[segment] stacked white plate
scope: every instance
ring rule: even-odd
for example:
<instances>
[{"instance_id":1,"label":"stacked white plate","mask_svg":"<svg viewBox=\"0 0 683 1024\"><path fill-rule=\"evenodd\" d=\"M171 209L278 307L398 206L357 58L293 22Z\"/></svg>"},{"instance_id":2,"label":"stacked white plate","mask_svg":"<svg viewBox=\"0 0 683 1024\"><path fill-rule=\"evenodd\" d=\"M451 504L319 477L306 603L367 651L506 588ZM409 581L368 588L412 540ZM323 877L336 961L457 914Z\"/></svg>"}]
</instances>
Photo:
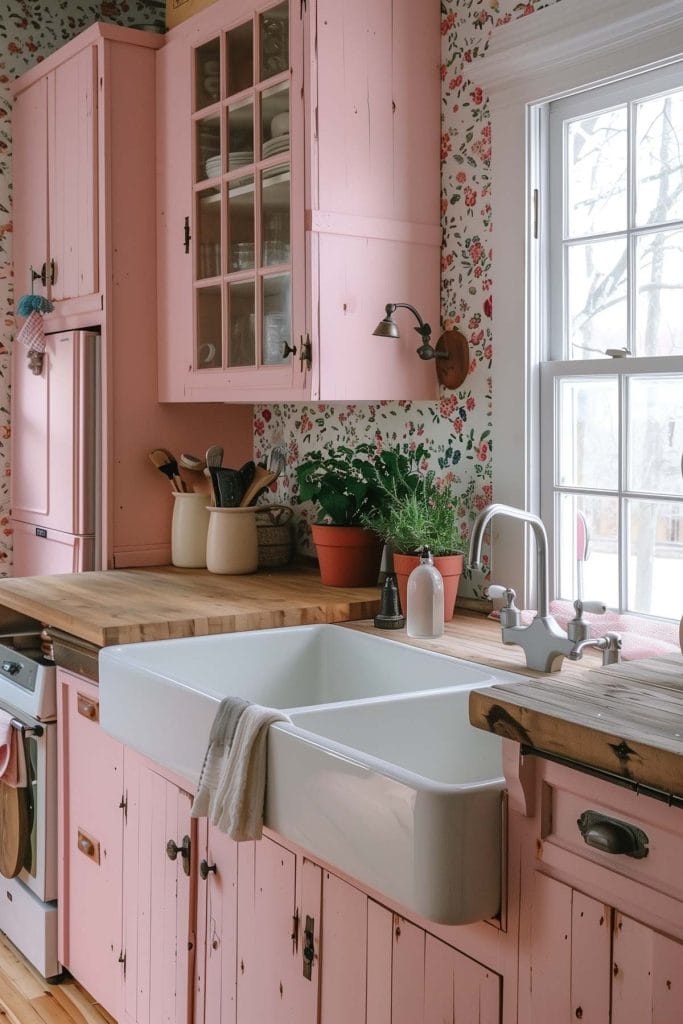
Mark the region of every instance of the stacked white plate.
<instances>
[{"instance_id":1,"label":"stacked white plate","mask_svg":"<svg viewBox=\"0 0 683 1024\"><path fill-rule=\"evenodd\" d=\"M219 154L206 160L206 164L205 165L207 178L213 178L221 175L221 155Z\"/></svg>"},{"instance_id":2,"label":"stacked white plate","mask_svg":"<svg viewBox=\"0 0 683 1024\"><path fill-rule=\"evenodd\" d=\"M228 160L229 170L231 171L249 164L253 162L254 156L253 151L237 151L235 152L230 152Z\"/></svg>"},{"instance_id":3,"label":"stacked white plate","mask_svg":"<svg viewBox=\"0 0 683 1024\"><path fill-rule=\"evenodd\" d=\"M266 158L289 150L289 132L275 137L263 143L263 157Z\"/></svg>"}]
</instances>

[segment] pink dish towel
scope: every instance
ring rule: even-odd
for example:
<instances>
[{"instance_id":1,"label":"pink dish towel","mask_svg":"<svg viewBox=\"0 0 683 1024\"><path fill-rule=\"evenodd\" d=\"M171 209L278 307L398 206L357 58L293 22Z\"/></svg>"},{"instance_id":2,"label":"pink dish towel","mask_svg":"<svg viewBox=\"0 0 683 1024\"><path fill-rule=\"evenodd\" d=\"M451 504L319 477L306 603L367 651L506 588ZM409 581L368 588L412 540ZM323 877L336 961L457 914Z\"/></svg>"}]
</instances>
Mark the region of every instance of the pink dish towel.
<instances>
[{"instance_id":1,"label":"pink dish towel","mask_svg":"<svg viewBox=\"0 0 683 1024\"><path fill-rule=\"evenodd\" d=\"M10 764L13 740L16 731L12 724L12 716L4 710L0 709L0 778L4 777Z\"/></svg>"},{"instance_id":2,"label":"pink dish towel","mask_svg":"<svg viewBox=\"0 0 683 1024\"><path fill-rule=\"evenodd\" d=\"M0 779L8 785L14 788L24 788L27 784L27 770L24 746L21 732L12 725L12 716L0 708Z\"/></svg>"}]
</instances>

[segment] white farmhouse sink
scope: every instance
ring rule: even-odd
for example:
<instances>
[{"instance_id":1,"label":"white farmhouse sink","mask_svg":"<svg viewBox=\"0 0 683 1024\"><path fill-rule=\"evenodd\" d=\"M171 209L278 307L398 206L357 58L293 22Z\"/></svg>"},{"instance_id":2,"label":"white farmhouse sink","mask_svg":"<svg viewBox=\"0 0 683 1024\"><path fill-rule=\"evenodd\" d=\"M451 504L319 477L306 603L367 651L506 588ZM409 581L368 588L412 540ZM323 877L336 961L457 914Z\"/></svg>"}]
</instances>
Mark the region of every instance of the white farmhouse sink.
<instances>
[{"instance_id":1,"label":"white farmhouse sink","mask_svg":"<svg viewBox=\"0 0 683 1024\"><path fill-rule=\"evenodd\" d=\"M265 824L371 887L429 919L455 925L495 915L500 902L502 773L500 741L468 725L468 691L516 677L377 636L327 624L124 645L104 649L100 655L100 719L103 730L196 786L212 722L221 699L230 694L288 711L293 723L270 727Z\"/></svg>"}]
</instances>

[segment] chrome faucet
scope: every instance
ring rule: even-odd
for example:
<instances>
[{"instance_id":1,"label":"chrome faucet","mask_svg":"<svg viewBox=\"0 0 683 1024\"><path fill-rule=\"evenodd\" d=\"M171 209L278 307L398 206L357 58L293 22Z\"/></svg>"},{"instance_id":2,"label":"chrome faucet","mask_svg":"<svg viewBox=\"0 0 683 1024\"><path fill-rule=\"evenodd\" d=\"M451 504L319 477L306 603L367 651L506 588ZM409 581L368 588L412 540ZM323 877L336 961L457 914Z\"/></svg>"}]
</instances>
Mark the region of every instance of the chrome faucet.
<instances>
[{"instance_id":1,"label":"chrome faucet","mask_svg":"<svg viewBox=\"0 0 683 1024\"><path fill-rule=\"evenodd\" d=\"M512 589L493 586L489 588L489 597L505 597L507 603L501 611L502 642L506 644L517 644L524 649L527 667L544 672L559 671L563 657L578 661L586 647L594 647L603 651L603 664L610 664L619 660L621 640L618 634L608 633L605 637L589 639L587 625L581 617L584 610L605 613L605 605L595 603L575 601L576 616L565 632L549 612L548 601L548 577L549 567L547 534L543 522L538 516L512 506L496 503L488 506L479 514L472 528L468 560L470 571L481 571L481 556L484 534L494 517L502 516L523 521L531 526L535 536L538 560L538 613L529 626L521 626L521 613L514 605L515 593Z\"/></svg>"}]
</instances>

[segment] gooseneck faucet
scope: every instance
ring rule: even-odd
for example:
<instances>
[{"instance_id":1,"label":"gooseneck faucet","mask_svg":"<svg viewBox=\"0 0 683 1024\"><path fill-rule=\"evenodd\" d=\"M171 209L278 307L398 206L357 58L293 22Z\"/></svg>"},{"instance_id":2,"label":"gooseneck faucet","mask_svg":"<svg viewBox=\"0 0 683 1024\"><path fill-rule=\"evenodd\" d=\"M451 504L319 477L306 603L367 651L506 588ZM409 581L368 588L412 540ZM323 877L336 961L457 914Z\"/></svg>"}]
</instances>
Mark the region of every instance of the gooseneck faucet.
<instances>
[{"instance_id":1,"label":"gooseneck faucet","mask_svg":"<svg viewBox=\"0 0 683 1024\"><path fill-rule=\"evenodd\" d=\"M521 614L514 604L515 592L509 588L493 587L489 588L489 596L505 596L507 605L501 610L502 641L506 644L517 644L524 649L527 667L545 672L559 671L563 657L579 660L585 647L594 647L603 651L603 664L610 664L619 660L621 640L618 634L607 633L605 637L592 640L587 637L588 626L582 618L583 610L605 612L605 606L599 603L575 602L576 616L565 632L549 612L548 597L548 582L549 566L547 534L542 520L534 514L512 506L496 503L488 506L479 514L472 527L468 560L470 571L482 571L481 558L484 534L493 519L497 516L520 520L531 525L535 537L538 560L538 612L528 627L521 626Z\"/></svg>"}]
</instances>

